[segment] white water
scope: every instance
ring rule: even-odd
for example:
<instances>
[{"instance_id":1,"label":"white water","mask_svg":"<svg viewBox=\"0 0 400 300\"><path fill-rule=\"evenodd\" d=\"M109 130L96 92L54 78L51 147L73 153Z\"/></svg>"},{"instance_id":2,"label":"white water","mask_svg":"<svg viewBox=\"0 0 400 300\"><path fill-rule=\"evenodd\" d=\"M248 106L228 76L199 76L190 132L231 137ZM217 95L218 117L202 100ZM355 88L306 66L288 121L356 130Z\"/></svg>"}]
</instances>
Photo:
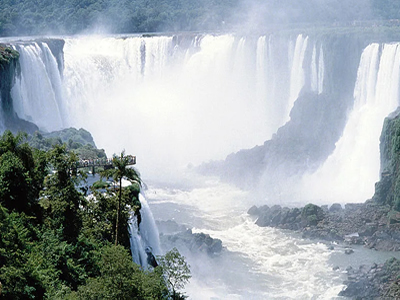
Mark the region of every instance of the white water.
<instances>
[{"instance_id":1,"label":"white water","mask_svg":"<svg viewBox=\"0 0 400 300\"><path fill-rule=\"evenodd\" d=\"M127 152L134 153L139 157L138 167L148 177L169 176L172 169L185 167L188 163L197 164L212 159L221 159L230 153L262 143L271 137L289 118L289 112L298 94L305 84L304 69L296 73L296 68L303 66L308 41L308 37L298 36L295 49L290 49L288 41L284 42L272 36L256 39L238 38L231 35L212 36L208 35L194 39L190 46L176 45L172 37L133 37L122 39L117 38L89 37L66 39L64 50L65 59L63 80L59 76L55 59L44 42L20 45L22 74L13 89L14 105L19 116L32 121L45 130L53 130L68 126L83 127L92 133L99 147L106 149L109 155L125 148ZM286 51L295 57L289 63L283 54ZM143 143L146 139L152 143Z\"/></svg>"},{"instance_id":2,"label":"white water","mask_svg":"<svg viewBox=\"0 0 400 300\"><path fill-rule=\"evenodd\" d=\"M138 265L142 266L143 268L147 269L147 255L145 251L145 250L147 246L141 236L138 227L137 220L135 216L131 216L133 217L129 220L129 231L131 236L130 239L131 252L133 261L134 262Z\"/></svg>"},{"instance_id":3,"label":"white water","mask_svg":"<svg viewBox=\"0 0 400 300\"><path fill-rule=\"evenodd\" d=\"M355 100L353 110L349 115L348 120L341 139L337 142L335 151L318 171L303 178L303 196L309 200L328 203L337 202L345 203L352 202L363 202L373 196L375 183L379 180L380 157L379 152L379 139L381 132L384 118L397 108L399 104L399 91L400 49L399 44L384 44L381 54L379 44L371 44L364 51L361 58L354 94Z\"/></svg>"},{"instance_id":4,"label":"white water","mask_svg":"<svg viewBox=\"0 0 400 300\"><path fill-rule=\"evenodd\" d=\"M162 253L160 245L159 237L159 233L153 217L153 215L150 209L146 199L141 193L139 197L142 207L140 211L142 218L141 222L139 226L140 230L140 234L146 246L150 246L154 256L161 255Z\"/></svg>"},{"instance_id":5,"label":"white water","mask_svg":"<svg viewBox=\"0 0 400 300\"><path fill-rule=\"evenodd\" d=\"M64 104L63 99L63 92L61 79L56 60L46 43L31 43L33 44L17 46L17 49L20 53L21 76L17 78L16 82L12 89L11 94L14 102L14 109L20 118L32 121L42 129L47 131L58 130L64 127L63 114L66 112L62 110Z\"/></svg>"},{"instance_id":6,"label":"white water","mask_svg":"<svg viewBox=\"0 0 400 300\"><path fill-rule=\"evenodd\" d=\"M303 37L303 35L299 35L296 40L294 48L290 54L289 60L291 63L290 88L290 92L289 103L287 107L289 114L291 107L292 109L293 104L299 95L305 83L305 72L303 64L305 55L307 49L308 41L308 37Z\"/></svg>"},{"instance_id":7,"label":"white water","mask_svg":"<svg viewBox=\"0 0 400 300\"><path fill-rule=\"evenodd\" d=\"M322 44L318 53L317 52L317 45L314 45L312 54L311 67L311 90L316 92L320 95L323 91L324 73L324 62Z\"/></svg>"},{"instance_id":8,"label":"white water","mask_svg":"<svg viewBox=\"0 0 400 300\"><path fill-rule=\"evenodd\" d=\"M139 225L138 224L136 216L132 215L132 216L129 222L129 229L131 236L130 240L132 257L134 262L139 265L146 269L148 268L147 257L146 249L149 248L150 251L155 257L163 254L161 250L159 238L159 233L154 220L153 215L148 205L146 198L141 194L139 194L139 199L142 206L140 210L141 217L141 221Z\"/></svg>"},{"instance_id":9,"label":"white water","mask_svg":"<svg viewBox=\"0 0 400 300\"><path fill-rule=\"evenodd\" d=\"M342 283L345 276L339 271L335 273L330 257L332 253L326 245L313 243L302 239L297 235L272 228L262 228L254 224L253 220L245 213L253 200L251 194L237 189L228 185L209 181L205 185L188 189L151 187L147 194L149 202L156 219L165 220L172 219L179 223L191 227L195 227L194 232L204 232L222 241L225 248L220 256L210 258L205 255L201 256L195 256L183 248L179 250L188 258L194 276L186 290L192 299L334 299L343 287ZM333 252L340 255L341 249Z\"/></svg>"}]
</instances>

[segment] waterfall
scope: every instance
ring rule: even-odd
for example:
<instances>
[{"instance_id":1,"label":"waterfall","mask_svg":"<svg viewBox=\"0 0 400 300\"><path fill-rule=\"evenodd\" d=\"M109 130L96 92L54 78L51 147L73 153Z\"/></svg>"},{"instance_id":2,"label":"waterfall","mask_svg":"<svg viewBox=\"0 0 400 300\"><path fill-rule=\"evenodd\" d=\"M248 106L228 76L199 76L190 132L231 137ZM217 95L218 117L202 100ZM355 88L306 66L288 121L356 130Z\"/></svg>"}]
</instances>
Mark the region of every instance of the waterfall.
<instances>
[{"instance_id":1,"label":"waterfall","mask_svg":"<svg viewBox=\"0 0 400 300\"><path fill-rule=\"evenodd\" d=\"M323 91L325 67L324 58L324 54L323 49L321 44L320 48L318 60L318 92L320 95Z\"/></svg>"},{"instance_id":2,"label":"waterfall","mask_svg":"<svg viewBox=\"0 0 400 300\"><path fill-rule=\"evenodd\" d=\"M133 36L124 38L108 37L79 37L65 39L64 51L63 77L58 70L57 61L45 42L26 42L16 46L21 54L21 73L12 91L15 110L20 117L38 124L41 129L53 130L71 126L85 128L91 132L100 148L105 148L109 154L125 149L141 158L138 167L150 177L173 178L170 171L184 168L189 164L198 164L211 159L224 159L227 154L262 144L273 136L279 128L289 120L289 113L302 89L322 93L324 81L324 56L321 44L299 34L295 39L271 35L254 38L224 34L189 37L157 36L149 37ZM139 141L152 140L151 145Z\"/></svg>"},{"instance_id":3,"label":"waterfall","mask_svg":"<svg viewBox=\"0 0 400 300\"><path fill-rule=\"evenodd\" d=\"M14 106L19 117L36 123L41 129L49 131L71 126L84 128L92 132L98 146L113 154L123 149L141 157L139 168L150 176L171 177L170 170L186 167L189 163L198 164L211 159L223 159L230 153L260 145L273 136L279 127L289 120L289 113L301 90L312 88L305 84L311 81L313 90L322 93L324 66L322 45L310 41L307 36L300 35L293 39L271 35L254 38L226 35L202 35L191 37L154 36L148 37L133 36L124 38L108 37L79 37L65 39L63 66L58 65L54 55L45 42L27 42L16 45L21 54L20 63L22 72L12 90ZM152 145L138 142L151 139ZM63 77L58 70L63 68Z\"/></svg>"},{"instance_id":4,"label":"waterfall","mask_svg":"<svg viewBox=\"0 0 400 300\"><path fill-rule=\"evenodd\" d=\"M197 36L189 43L179 43L179 39L171 37L130 37L123 39L93 37L66 39L64 50L65 64L63 85L66 93L64 108L68 117L67 126L84 127L95 136L97 144L111 152L116 152L123 148L141 157L139 164L145 174L161 176L162 172L185 166L189 163L197 164L210 159L222 159L229 153L261 144L275 133L288 119L290 109L295 99L289 99L288 91L292 85L291 78L297 82L298 90L304 86L304 74L300 73L297 78L292 65L288 66L287 55L289 48L288 40L263 37L255 40L226 34ZM305 46L296 48L296 64L301 66L305 57ZM307 44L307 37L300 37L298 44ZM138 142L151 139L152 146ZM114 121L104 124L103 117Z\"/></svg>"},{"instance_id":5,"label":"waterfall","mask_svg":"<svg viewBox=\"0 0 400 300\"><path fill-rule=\"evenodd\" d=\"M134 262L138 265L142 266L143 268L147 269L147 255L145 251L146 246L142 240L141 236L140 236L136 217L132 216L130 221L129 222L130 241L132 258Z\"/></svg>"},{"instance_id":6,"label":"waterfall","mask_svg":"<svg viewBox=\"0 0 400 300\"><path fill-rule=\"evenodd\" d=\"M161 250L159 238L159 233L153 217L153 215L145 198L143 194L139 194L139 198L142 206L141 210L142 220L141 224L139 225L140 231L142 238L146 244L152 248L152 253L155 255L161 255Z\"/></svg>"},{"instance_id":7,"label":"waterfall","mask_svg":"<svg viewBox=\"0 0 400 300\"><path fill-rule=\"evenodd\" d=\"M151 37L153 38L148 38L144 44L145 46L145 61L144 76L161 76L165 73L167 64L170 57L170 52L172 52L172 37Z\"/></svg>"},{"instance_id":8,"label":"waterfall","mask_svg":"<svg viewBox=\"0 0 400 300\"><path fill-rule=\"evenodd\" d=\"M257 76L256 74L257 82L257 90L259 94L257 95L258 99L263 99L267 97L268 87L272 84L267 81L268 77L268 71L270 70L270 66L268 66L268 45L266 42L266 36L262 36L257 40L256 61L256 68Z\"/></svg>"},{"instance_id":9,"label":"waterfall","mask_svg":"<svg viewBox=\"0 0 400 300\"><path fill-rule=\"evenodd\" d=\"M314 44L312 55L311 64L311 90L320 94L323 92L324 70L324 60L323 55L322 44L319 50L319 53L317 53L317 46L318 45Z\"/></svg>"},{"instance_id":10,"label":"waterfall","mask_svg":"<svg viewBox=\"0 0 400 300\"><path fill-rule=\"evenodd\" d=\"M271 106L274 109L267 110L268 122L267 127L272 129L268 135L271 136L275 131L275 130L284 124L287 118L283 111L280 111L278 106L281 106L281 102L285 101L286 96L282 92L277 95L276 91L281 89L277 86L279 81L278 76L279 72L274 63L274 56L272 36L266 37L267 36L262 36L257 39L256 62L256 75L257 93L256 98L259 103L264 103L265 107ZM281 99L279 99L279 95L281 95Z\"/></svg>"},{"instance_id":11,"label":"waterfall","mask_svg":"<svg viewBox=\"0 0 400 300\"><path fill-rule=\"evenodd\" d=\"M287 107L288 113L293 106L293 104L298 97L305 83L305 79L304 60L307 48L308 42L308 37L304 37L302 34L298 35L295 43L294 50L293 54L290 54L291 58L291 62L290 69L291 67L290 76L290 91L289 102Z\"/></svg>"},{"instance_id":12,"label":"waterfall","mask_svg":"<svg viewBox=\"0 0 400 300\"><path fill-rule=\"evenodd\" d=\"M62 87L62 80L59 71L57 61L46 43L33 43L25 45L17 45L16 49L20 52L20 57L21 75L16 78L16 82L12 89L11 93L13 100L14 108L19 117L33 122L43 130L48 131L57 130L64 127L64 111L63 107L64 103Z\"/></svg>"},{"instance_id":13,"label":"waterfall","mask_svg":"<svg viewBox=\"0 0 400 300\"><path fill-rule=\"evenodd\" d=\"M146 269L148 268L148 255L146 252L152 251L151 252L154 256L161 255L161 250L159 238L159 233L157 228L152 214L147 202L145 198L142 194L139 194L139 199L141 203L142 207L140 211L141 215L141 222L139 226L136 216L132 215L129 224L129 230L131 235L130 240L132 257L134 262L139 265Z\"/></svg>"},{"instance_id":14,"label":"waterfall","mask_svg":"<svg viewBox=\"0 0 400 300\"><path fill-rule=\"evenodd\" d=\"M354 93L354 106L352 111L349 115L347 123L340 140L336 143L336 147L334 152L316 173L304 176L303 181L303 191L308 199L318 200L323 199L327 202L363 202L372 196L374 192L374 183L379 180L380 157L379 152L379 140L384 119L388 114L395 110L399 103L399 94L400 44L385 44L381 47L377 44L371 44L362 52Z\"/></svg>"}]
</instances>

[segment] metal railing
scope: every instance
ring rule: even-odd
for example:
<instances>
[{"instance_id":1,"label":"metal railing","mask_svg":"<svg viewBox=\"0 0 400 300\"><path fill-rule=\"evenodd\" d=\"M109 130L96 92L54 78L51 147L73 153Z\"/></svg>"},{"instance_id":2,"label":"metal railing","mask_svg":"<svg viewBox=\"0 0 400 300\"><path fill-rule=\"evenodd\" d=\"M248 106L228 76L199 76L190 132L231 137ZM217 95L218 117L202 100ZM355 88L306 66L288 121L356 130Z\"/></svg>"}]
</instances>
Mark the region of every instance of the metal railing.
<instances>
[{"instance_id":1,"label":"metal railing","mask_svg":"<svg viewBox=\"0 0 400 300\"><path fill-rule=\"evenodd\" d=\"M111 158L107 158L109 159L104 159L84 160L77 161L76 168L84 168L101 166L103 167L112 166L113 164L113 159ZM129 155L125 156L129 159L128 161L128 165L135 165L136 163L136 156Z\"/></svg>"}]
</instances>

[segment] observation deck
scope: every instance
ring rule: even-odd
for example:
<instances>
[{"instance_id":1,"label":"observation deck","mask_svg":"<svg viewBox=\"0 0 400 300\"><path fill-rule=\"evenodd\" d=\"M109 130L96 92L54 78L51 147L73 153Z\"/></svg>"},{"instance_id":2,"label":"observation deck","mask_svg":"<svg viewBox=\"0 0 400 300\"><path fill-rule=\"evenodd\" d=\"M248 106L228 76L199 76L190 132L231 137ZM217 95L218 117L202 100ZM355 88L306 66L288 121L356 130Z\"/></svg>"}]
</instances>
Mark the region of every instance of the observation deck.
<instances>
[{"instance_id":1,"label":"observation deck","mask_svg":"<svg viewBox=\"0 0 400 300\"><path fill-rule=\"evenodd\" d=\"M106 169L112 168L113 164L113 158L109 158L107 159L103 159L85 160L81 160L76 163L76 167L77 169L82 168L92 168L93 173L94 175L94 168L97 167L103 167ZM128 162L127 165L135 165L136 163L136 156L128 155L124 157L128 158Z\"/></svg>"}]
</instances>

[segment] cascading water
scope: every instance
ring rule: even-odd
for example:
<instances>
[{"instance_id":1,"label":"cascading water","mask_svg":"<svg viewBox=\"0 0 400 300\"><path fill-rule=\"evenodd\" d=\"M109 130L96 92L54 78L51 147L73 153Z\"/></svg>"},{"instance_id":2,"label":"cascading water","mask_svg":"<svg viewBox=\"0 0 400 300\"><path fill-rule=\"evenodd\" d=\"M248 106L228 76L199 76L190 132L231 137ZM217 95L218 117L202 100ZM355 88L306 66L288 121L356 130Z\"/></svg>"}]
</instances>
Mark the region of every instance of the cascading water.
<instances>
[{"instance_id":1,"label":"cascading water","mask_svg":"<svg viewBox=\"0 0 400 300\"><path fill-rule=\"evenodd\" d=\"M15 110L19 117L34 122L41 129L46 131L61 130L64 126L63 118L65 111L63 107L64 103L63 96L62 80L55 57L50 50L47 44L43 43L33 43L25 45L17 45L16 49L20 54L21 75L17 77L16 82L11 91Z\"/></svg>"},{"instance_id":2,"label":"cascading water","mask_svg":"<svg viewBox=\"0 0 400 300\"><path fill-rule=\"evenodd\" d=\"M134 262L139 265L146 269L148 268L148 252L155 256L163 254L162 253L159 240L159 234L154 219L147 202L145 198L142 194L139 194L139 199L141 203L142 207L140 210L141 218L140 224L138 224L138 218L133 214L129 222L129 228L131 236L130 239L132 257Z\"/></svg>"},{"instance_id":3,"label":"cascading water","mask_svg":"<svg viewBox=\"0 0 400 300\"><path fill-rule=\"evenodd\" d=\"M191 46L182 46L172 37L130 37L125 39L93 37L67 39L64 49L64 76L61 80L57 61L45 42L17 45L21 55L21 75L12 91L15 110L20 117L32 121L45 131L71 126L88 128L96 138L97 144L111 152L124 148L143 157L140 167L147 175L190 163L197 164L205 160L222 158L228 153L262 143L288 120L291 106L305 83L305 72L303 68L309 37L299 36L293 49L279 39L272 36L255 39L236 38L232 35L212 36L194 37ZM154 141L153 147L136 143L128 145L122 138L136 141L148 138ZM103 117L115 120L131 120L124 124L126 130L121 134L119 122L110 122L104 127ZM319 69L323 68L321 50L313 63L318 59ZM293 56L292 62L282 55L285 51ZM319 85L322 72L317 72ZM158 124L157 129L146 124ZM222 126L215 126L217 120ZM147 161L146 157L152 157L151 161ZM284 92L290 90L290 95Z\"/></svg>"},{"instance_id":4,"label":"cascading water","mask_svg":"<svg viewBox=\"0 0 400 300\"><path fill-rule=\"evenodd\" d=\"M363 52L360 62L354 94L354 107L349 117L341 139L337 142L335 151L318 171L313 174L304 176L303 181L303 189L304 197L310 200L329 203L336 202L346 203L351 202L363 202L372 196L374 192L374 183L379 180L379 139L381 132L384 118L394 111L399 104L399 91L400 49L399 44L384 44L380 53L380 44L371 44Z\"/></svg>"},{"instance_id":5,"label":"cascading water","mask_svg":"<svg viewBox=\"0 0 400 300\"><path fill-rule=\"evenodd\" d=\"M134 37L125 39L103 38L68 39L64 49L65 57L64 84L67 94L66 109L70 125L87 128L95 136L98 145L115 152L122 148L141 157L139 168L150 176L159 176L161 171L177 169L190 163L197 164L210 159L223 158L227 153L260 144L270 137L287 119L293 100L282 96L263 98L271 90L289 90L289 70L295 68L272 62L271 56L279 57L282 47L274 46L274 39L261 38L257 43L250 39L238 39L231 35L214 36L206 35L192 43L189 49L176 43L172 37L154 37L150 38ZM304 74L292 72L291 79L297 82L297 88L301 90ZM265 59L261 58L260 49L263 40L269 44ZM296 63L302 65L304 56L304 46L299 48ZM121 132L121 123L113 121L104 126L103 117L123 122L125 130ZM264 91L263 81L274 77L272 86ZM151 139L152 146L138 142ZM127 144L126 139L133 142Z\"/></svg>"},{"instance_id":6,"label":"cascading water","mask_svg":"<svg viewBox=\"0 0 400 300\"><path fill-rule=\"evenodd\" d=\"M147 255L145 251L146 247L140 235L139 230L138 221L136 217L132 216L129 222L130 239L131 251L132 256L133 260L136 264L141 266L146 269L147 269Z\"/></svg>"},{"instance_id":7,"label":"cascading water","mask_svg":"<svg viewBox=\"0 0 400 300\"><path fill-rule=\"evenodd\" d=\"M324 70L324 62L322 44L318 53L317 52L317 47L318 46L314 45L312 54L311 77L311 90L320 94L323 92Z\"/></svg>"},{"instance_id":8,"label":"cascading water","mask_svg":"<svg viewBox=\"0 0 400 300\"><path fill-rule=\"evenodd\" d=\"M161 250L159 238L159 233L153 217L153 215L150 209L145 197L140 193L139 198L142 206L141 210L142 220L139 226L141 236L147 246L151 247L153 255L161 255Z\"/></svg>"},{"instance_id":9,"label":"cascading water","mask_svg":"<svg viewBox=\"0 0 400 300\"><path fill-rule=\"evenodd\" d=\"M289 113L294 103L298 97L301 90L304 86L305 82L305 73L303 65L308 43L308 37L303 37L303 35L299 35L296 40L294 48L290 53L291 68L290 83L290 93L289 102L287 108Z\"/></svg>"}]
</instances>

